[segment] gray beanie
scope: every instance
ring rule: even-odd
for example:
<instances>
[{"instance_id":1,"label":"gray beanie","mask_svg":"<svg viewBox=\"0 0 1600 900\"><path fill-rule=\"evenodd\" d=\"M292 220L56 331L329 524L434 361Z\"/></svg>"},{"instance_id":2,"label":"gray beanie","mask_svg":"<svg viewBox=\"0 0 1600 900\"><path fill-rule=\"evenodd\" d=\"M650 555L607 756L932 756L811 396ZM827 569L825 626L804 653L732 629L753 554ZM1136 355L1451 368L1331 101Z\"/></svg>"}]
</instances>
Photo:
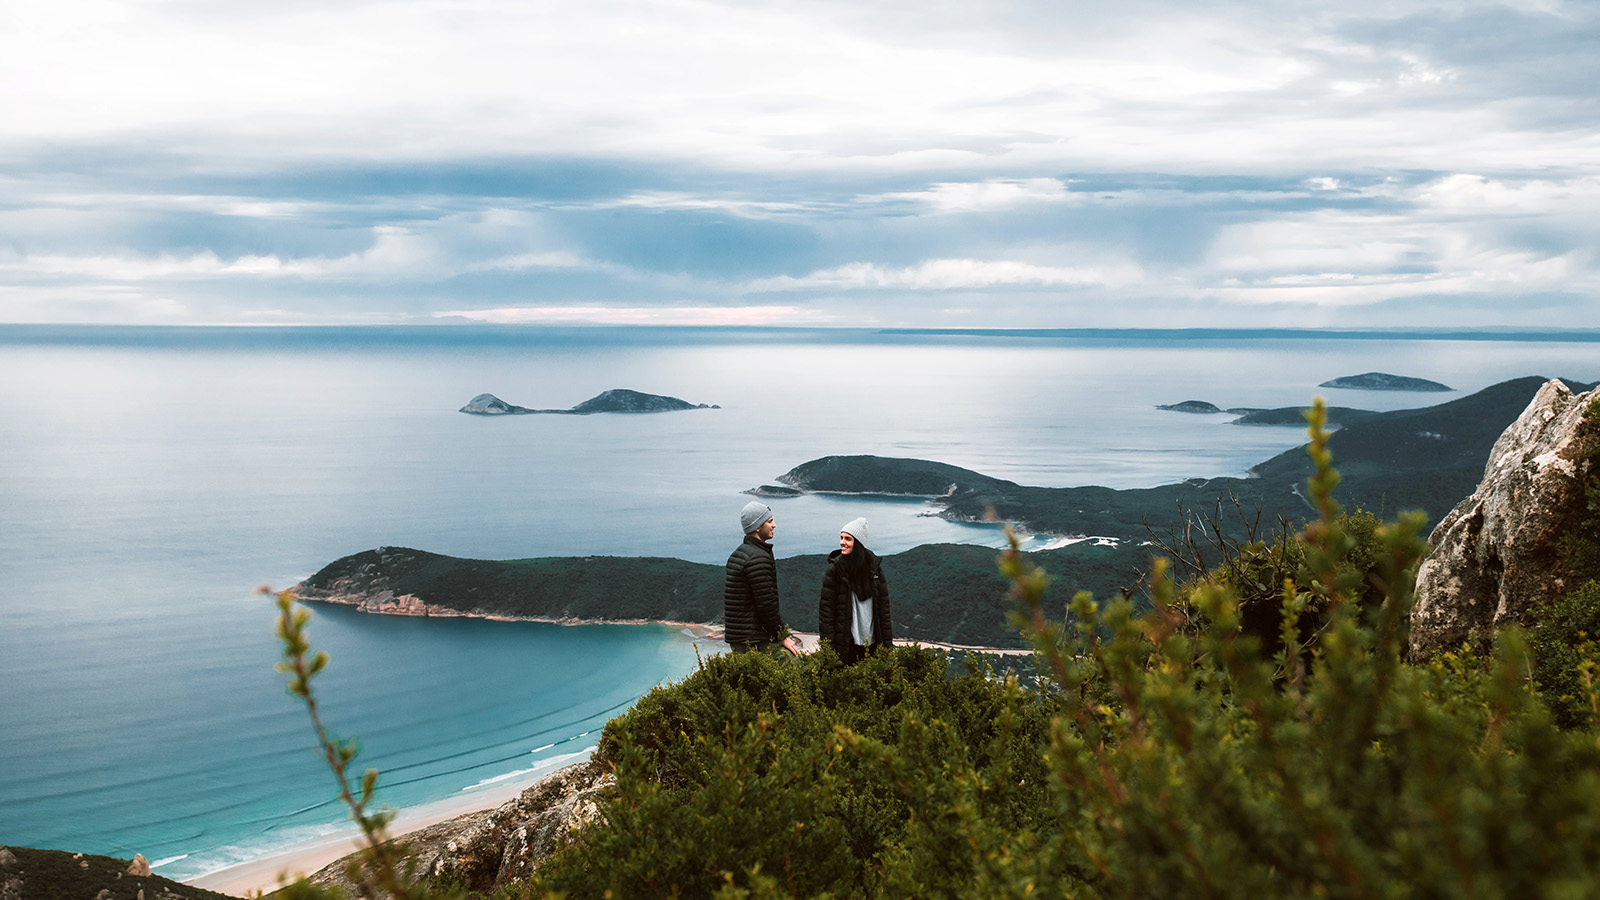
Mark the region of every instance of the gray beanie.
<instances>
[{"instance_id":1,"label":"gray beanie","mask_svg":"<svg viewBox=\"0 0 1600 900\"><path fill-rule=\"evenodd\" d=\"M858 517L842 527L840 532L850 534L856 541L858 545L865 547L870 546L869 531L867 521L864 517Z\"/></svg>"},{"instance_id":2,"label":"gray beanie","mask_svg":"<svg viewBox=\"0 0 1600 900\"><path fill-rule=\"evenodd\" d=\"M754 532L769 519L773 518L773 513L770 507L757 501L751 501L743 507L740 516L740 520L744 535Z\"/></svg>"}]
</instances>

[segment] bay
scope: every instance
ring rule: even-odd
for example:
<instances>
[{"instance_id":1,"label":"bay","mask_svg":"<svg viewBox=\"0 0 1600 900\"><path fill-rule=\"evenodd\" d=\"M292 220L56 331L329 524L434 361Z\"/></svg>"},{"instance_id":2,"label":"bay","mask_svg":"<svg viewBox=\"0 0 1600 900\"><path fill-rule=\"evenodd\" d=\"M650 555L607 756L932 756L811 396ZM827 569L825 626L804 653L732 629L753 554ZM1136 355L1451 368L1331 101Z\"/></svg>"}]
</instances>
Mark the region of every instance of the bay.
<instances>
[{"instance_id":1,"label":"bay","mask_svg":"<svg viewBox=\"0 0 1600 900\"><path fill-rule=\"evenodd\" d=\"M184 878L339 827L304 717L273 672L272 607L255 585L287 586L341 555L386 544L485 558L561 555L663 555L716 564L736 542L741 492L818 455L859 453L930 458L1029 484L1140 487L1198 476L1233 475L1303 440L1297 429L1231 427L1223 417L1160 412L1155 405L1199 398L1224 406L1298 406L1319 393L1338 405L1385 409L1431 405L1519 375L1597 379L1597 345L1582 341L1353 340L1243 337L1174 341L1143 337L1008 338L831 331L652 329L47 329L0 326L0 772L0 843L169 860L160 874ZM335 657L322 686L333 728L364 739L363 764L384 770L384 799L400 807L433 802L499 777L520 777L591 745L600 725L651 686L692 670L696 646L675 629L390 619L319 609L311 637ZM998 545L998 530L931 519L917 502L814 496L776 502L781 555L826 551L845 520L867 514L881 553L941 540ZM526 407L566 407L618 386L722 406L665 415L473 417L454 410L482 391ZM1429 378L1458 389L1446 395L1319 390L1319 381L1372 370Z\"/></svg>"}]
</instances>

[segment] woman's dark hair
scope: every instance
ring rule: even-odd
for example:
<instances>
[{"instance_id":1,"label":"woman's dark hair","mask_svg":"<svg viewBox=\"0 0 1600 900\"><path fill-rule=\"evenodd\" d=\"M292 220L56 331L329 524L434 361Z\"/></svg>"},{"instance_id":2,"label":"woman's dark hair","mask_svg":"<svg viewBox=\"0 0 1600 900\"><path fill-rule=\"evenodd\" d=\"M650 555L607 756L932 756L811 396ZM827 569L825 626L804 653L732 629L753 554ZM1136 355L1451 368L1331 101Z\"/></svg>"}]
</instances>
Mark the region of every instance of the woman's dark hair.
<instances>
[{"instance_id":1,"label":"woman's dark hair","mask_svg":"<svg viewBox=\"0 0 1600 900\"><path fill-rule=\"evenodd\" d=\"M851 588L858 596L863 598L871 596L874 554L860 541L856 539L853 551L848 554L841 553L838 559L838 563Z\"/></svg>"}]
</instances>

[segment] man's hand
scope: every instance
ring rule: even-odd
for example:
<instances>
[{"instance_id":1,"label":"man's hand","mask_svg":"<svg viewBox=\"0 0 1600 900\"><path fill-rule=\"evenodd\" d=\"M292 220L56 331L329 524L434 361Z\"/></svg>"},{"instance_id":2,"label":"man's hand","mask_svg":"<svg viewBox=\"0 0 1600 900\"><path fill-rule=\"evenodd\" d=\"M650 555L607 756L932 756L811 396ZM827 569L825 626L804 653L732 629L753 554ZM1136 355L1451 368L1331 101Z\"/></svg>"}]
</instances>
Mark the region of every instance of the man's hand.
<instances>
[{"instance_id":1,"label":"man's hand","mask_svg":"<svg viewBox=\"0 0 1600 900\"><path fill-rule=\"evenodd\" d=\"M800 655L800 649L796 640L791 636L785 638L781 645L796 658Z\"/></svg>"}]
</instances>

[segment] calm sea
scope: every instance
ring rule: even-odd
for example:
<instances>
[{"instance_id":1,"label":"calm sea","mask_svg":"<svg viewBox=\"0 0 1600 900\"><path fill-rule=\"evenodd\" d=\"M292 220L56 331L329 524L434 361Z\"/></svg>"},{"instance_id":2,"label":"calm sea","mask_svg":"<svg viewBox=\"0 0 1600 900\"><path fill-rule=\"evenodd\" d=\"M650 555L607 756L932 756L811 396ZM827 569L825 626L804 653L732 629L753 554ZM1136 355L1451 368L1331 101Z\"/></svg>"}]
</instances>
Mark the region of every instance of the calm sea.
<instances>
[{"instance_id":1,"label":"calm sea","mask_svg":"<svg viewBox=\"0 0 1600 900\"><path fill-rule=\"evenodd\" d=\"M1319 393L1334 404L1389 409L1433 404L1523 374L1600 379L1600 345L1592 342L1290 339L990 338L795 331L596 329L89 329L0 326L0 834L0 843L151 858L168 877L185 878L331 832L342 822L303 716L275 676L271 601L251 593L257 585L287 586L339 556L385 544L491 559L548 555L659 555L719 563L736 542L742 492L818 455L864 453L932 458L1028 484L1141 487L1194 476L1233 475L1303 439L1297 430L1226 426L1226 418L1159 412L1154 405L1198 398L1224 407L1301 405ZM528 777L592 746L602 724L655 684L693 669L694 644L671 628L407 620L318 609L311 638L335 660L320 682L330 726L364 742L359 766L383 769L382 798L398 808L434 802L507 778ZM998 544L995 530L927 518L919 503L810 497L776 502L780 554L826 551L846 520L867 514L880 553L940 540ZM643 416L478 418L455 411L482 391L519 405L560 409L619 386L721 405L721 409ZM1429 378L1458 389L1449 395L1319 390L1319 381L1373 370Z\"/></svg>"}]
</instances>

